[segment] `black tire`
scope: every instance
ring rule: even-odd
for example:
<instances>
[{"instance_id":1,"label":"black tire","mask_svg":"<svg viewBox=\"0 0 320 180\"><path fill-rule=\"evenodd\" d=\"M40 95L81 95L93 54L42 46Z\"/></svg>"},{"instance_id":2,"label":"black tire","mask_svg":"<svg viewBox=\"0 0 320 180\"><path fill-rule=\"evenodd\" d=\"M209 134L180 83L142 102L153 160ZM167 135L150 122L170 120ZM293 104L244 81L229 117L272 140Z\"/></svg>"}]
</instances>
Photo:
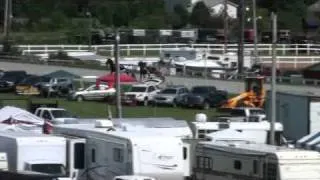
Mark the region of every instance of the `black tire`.
<instances>
[{"instance_id":1,"label":"black tire","mask_svg":"<svg viewBox=\"0 0 320 180\"><path fill-rule=\"evenodd\" d=\"M178 106L177 103L176 99L174 99L172 103L172 107L176 108Z\"/></svg>"},{"instance_id":2,"label":"black tire","mask_svg":"<svg viewBox=\"0 0 320 180\"><path fill-rule=\"evenodd\" d=\"M206 110L210 109L210 105L208 101L204 101L203 106L202 104L202 109Z\"/></svg>"},{"instance_id":3,"label":"black tire","mask_svg":"<svg viewBox=\"0 0 320 180\"><path fill-rule=\"evenodd\" d=\"M145 98L143 102L143 106L148 106L148 98Z\"/></svg>"},{"instance_id":4,"label":"black tire","mask_svg":"<svg viewBox=\"0 0 320 180\"><path fill-rule=\"evenodd\" d=\"M76 97L76 101L81 102L84 100L84 97L80 95Z\"/></svg>"}]
</instances>

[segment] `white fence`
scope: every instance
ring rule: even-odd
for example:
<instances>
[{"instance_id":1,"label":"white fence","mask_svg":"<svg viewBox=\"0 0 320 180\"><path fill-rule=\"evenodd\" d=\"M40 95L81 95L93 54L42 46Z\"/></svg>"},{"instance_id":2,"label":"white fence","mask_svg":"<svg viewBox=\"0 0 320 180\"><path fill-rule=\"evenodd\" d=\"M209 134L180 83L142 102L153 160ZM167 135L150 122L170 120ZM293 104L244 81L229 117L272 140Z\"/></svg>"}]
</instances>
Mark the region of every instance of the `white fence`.
<instances>
[{"instance_id":1,"label":"white fence","mask_svg":"<svg viewBox=\"0 0 320 180\"><path fill-rule=\"evenodd\" d=\"M225 52L224 45L222 44L120 44L120 54L123 56L159 56L159 54L163 49L167 49L183 47L190 46L196 48L203 48L219 53ZM92 50L103 54L108 56L112 56L113 50L113 45L94 45L90 47L86 45L18 45L24 54L35 53L44 53L53 52L61 50L70 51L75 51ZM277 52L279 56L298 56L305 55L303 56L318 55L320 52L320 44L277 44ZM258 44L259 55L271 56L272 52L272 44ZM237 51L238 44L228 44L227 51ZM245 51L250 51L254 50L254 44L245 44Z\"/></svg>"}]
</instances>

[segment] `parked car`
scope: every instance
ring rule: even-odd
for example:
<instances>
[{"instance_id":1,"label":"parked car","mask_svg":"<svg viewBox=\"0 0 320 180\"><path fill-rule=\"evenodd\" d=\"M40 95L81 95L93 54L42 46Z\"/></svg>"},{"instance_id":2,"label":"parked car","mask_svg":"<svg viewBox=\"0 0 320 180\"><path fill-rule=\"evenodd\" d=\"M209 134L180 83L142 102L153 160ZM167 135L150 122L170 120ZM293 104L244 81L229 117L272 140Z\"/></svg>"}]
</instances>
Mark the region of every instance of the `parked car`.
<instances>
[{"instance_id":1,"label":"parked car","mask_svg":"<svg viewBox=\"0 0 320 180\"><path fill-rule=\"evenodd\" d=\"M42 80L38 87L40 89L41 93L44 97L57 96L57 95L60 96L66 95L67 96L72 90L73 92L73 83L72 79L68 78L62 78L64 77L58 78L49 78L49 77Z\"/></svg>"},{"instance_id":2,"label":"parked car","mask_svg":"<svg viewBox=\"0 0 320 180\"><path fill-rule=\"evenodd\" d=\"M110 88L108 87L110 86L101 84L98 86L95 84L94 84L85 89L79 89L79 91L76 91L70 94L69 93L68 100L76 100L80 102L80 101L87 100L104 100L107 96L111 96L112 95L116 92L115 88Z\"/></svg>"},{"instance_id":3,"label":"parked car","mask_svg":"<svg viewBox=\"0 0 320 180\"><path fill-rule=\"evenodd\" d=\"M142 104L145 106L147 106L148 105L150 101L152 101L154 97L160 90L157 86L153 85L145 84L134 84L128 92L125 92L121 98L121 102L125 104L138 104L136 103Z\"/></svg>"},{"instance_id":4,"label":"parked car","mask_svg":"<svg viewBox=\"0 0 320 180\"><path fill-rule=\"evenodd\" d=\"M226 101L228 97L227 98L228 93L225 91L217 90L216 87L212 86L194 86L189 94L185 96L184 97L181 103L182 107L199 107L203 109L208 109L211 107L216 107L222 105L220 104Z\"/></svg>"},{"instance_id":5,"label":"parked car","mask_svg":"<svg viewBox=\"0 0 320 180\"><path fill-rule=\"evenodd\" d=\"M25 78L20 82L16 85L15 90L16 94L21 95L39 95L40 93L40 91L38 87L40 83L44 80L45 77L41 76L34 75L30 75Z\"/></svg>"},{"instance_id":6,"label":"parked car","mask_svg":"<svg viewBox=\"0 0 320 180\"><path fill-rule=\"evenodd\" d=\"M170 86L162 90L157 94L155 95L153 100L152 102L156 105L170 105L174 107L175 107L180 104L184 96L188 94L189 92L188 88L184 86Z\"/></svg>"},{"instance_id":7,"label":"parked car","mask_svg":"<svg viewBox=\"0 0 320 180\"><path fill-rule=\"evenodd\" d=\"M26 71L4 71L6 72L2 72L0 78L0 91L14 91L16 84L18 83L27 76L27 75Z\"/></svg>"}]
</instances>

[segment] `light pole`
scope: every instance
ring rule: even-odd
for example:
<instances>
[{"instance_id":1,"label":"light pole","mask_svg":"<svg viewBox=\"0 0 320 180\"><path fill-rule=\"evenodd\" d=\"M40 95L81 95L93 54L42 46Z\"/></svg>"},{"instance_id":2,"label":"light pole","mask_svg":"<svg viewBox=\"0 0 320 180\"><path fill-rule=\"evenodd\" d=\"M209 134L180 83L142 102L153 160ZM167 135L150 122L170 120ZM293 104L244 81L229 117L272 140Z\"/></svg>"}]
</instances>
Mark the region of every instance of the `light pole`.
<instances>
[{"instance_id":1,"label":"light pole","mask_svg":"<svg viewBox=\"0 0 320 180\"><path fill-rule=\"evenodd\" d=\"M276 120L276 64L277 52L276 48L277 44L277 15L274 13L273 12L271 16L272 18L272 26L273 30L272 43L272 74L271 93L271 117L270 138L271 144L275 144L274 140L275 136L275 133L274 124Z\"/></svg>"},{"instance_id":2,"label":"light pole","mask_svg":"<svg viewBox=\"0 0 320 180\"><path fill-rule=\"evenodd\" d=\"M253 21L254 37L254 63L257 64L258 64L258 52L257 45L258 41L257 26L256 8L256 0L252 0L253 2L252 1L253 11Z\"/></svg>"},{"instance_id":3,"label":"light pole","mask_svg":"<svg viewBox=\"0 0 320 180\"><path fill-rule=\"evenodd\" d=\"M241 75L242 75L243 71L243 67L244 53L244 38L245 20L245 13L244 0L239 0L240 2L238 9L239 24L240 25L239 29L239 33L238 50L238 74Z\"/></svg>"},{"instance_id":4,"label":"light pole","mask_svg":"<svg viewBox=\"0 0 320 180\"><path fill-rule=\"evenodd\" d=\"M224 13L223 11L224 17L224 53L223 51L224 55L227 51L228 41L228 3L227 1L229 0L224 0Z\"/></svg>"},{"instance_id":5,"label":"light pole","mask_svg":"<svg viewBox=\"0 0 320 180\"><path fill-rule=\"evenodd\" d=\"M119 32L117 29L115 32L115 38L114 51L114 55L116 70L115 77L116 75L116 108L116 112L117 118L122 118L122 114L121 99L120 79L120 73L119 56L119 49L120 37Z\"/></svg>"},{"instance_id":6,"label":"light pole","mask_svg":"<svg viewBox=\"0 0 320 180\"><path fill-rule=\"evenodd\" d=\"M92 41L92 36L91 32L92 26L92 16L90 12L88 12L90 11L86 12L86 14L89 19L88 34L88 50L91 51Z\"/></svg>"}]
</instances>

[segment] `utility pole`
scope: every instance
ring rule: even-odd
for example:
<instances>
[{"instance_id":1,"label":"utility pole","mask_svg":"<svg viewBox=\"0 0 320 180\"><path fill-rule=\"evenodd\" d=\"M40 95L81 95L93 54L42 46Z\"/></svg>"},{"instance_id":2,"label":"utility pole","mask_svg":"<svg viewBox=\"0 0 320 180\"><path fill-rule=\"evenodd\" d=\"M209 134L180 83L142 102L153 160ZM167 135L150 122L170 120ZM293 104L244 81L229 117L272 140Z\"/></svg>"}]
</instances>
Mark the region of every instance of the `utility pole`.
<instances>
[{"instance_id":1,"label":"utility pole","mask_svg":"<svg viewBox=\"0 0 320 180\"><path fill-rule=\"evenodd\" d=\"M245 13L244 0L239 0L240 2L238 12L238 16L240 21L239 24L240 25L239 29L239 33L238 50L238 74L241 75L243 74L243 69L244 51L244 37L245 19Z\"/></svg>"},{"instance_id":2,"label":"utility pole","mask_svg":"<svg viewBox=\"0 0 320 180\"><path fill-rule=\"evenodd\" d=\"M119 49L120 37L118 29L115 32L115 37L114 52L114 56L116 69L115 73L116 85L116 114L117 118L122 118L122 114L121 99L120 79L120 73L119 56Z\"/></svg>"},{"instance_id":3,"label":"utility pole","mask_svg":"<svg viewBox=\"0 0 320 180\"><path fill-rule=\"evenodd\" d=\"M224 55L227 51L228 43L228 0L224 0L224 53L223 51Z\"/></svg>"},{"instance_id":4,"label":"utility pole","mask_svg":"<svg viewBox=\"0 0 320 180\"><path fill-rule=\"evenodd\" d=\"M274 141L275 137L275 130L274 126L276 119L276 69L277 61L276 63L277 57L277 52L276 48L277 44L277 16L273 11L271 16L272 18L272 27L273 31L272 42L272 75L271 94L271 117L270 138L270 142L273 146L275 143Z\"/></svg>"},{"instance_id":5,"label":"utility pole","mask_svg":"<svg viewBox=\"0 0 320 180\"><path fill-rule=\"evenodd\" d=\"M258 39L257 24L256 8L256 0L252 0L253 2L252 1L253 11L253 21L254 37L254 63L257 64L259 63L258 60L259 62L258 57L258 51L257 47Z\"/></svg>"},{"instance_id":6,"label":"utility pole","mask_svg":"<svg viewBox=\"0 0 320 180\"><path fill-rule=\"evenodd\" d=\"M8 40L9 38L9 33L11 24L12 14L12 0L5 0L5 4L4 17L4 31L3 29L5 39Z\"/></svg>"},{"instance_id":7,"label":"utility pole","mask_svg":"<svg viewBox=\"0 0 320 180\"><path fill-rule=\"evenodd\" d=\"M88 50L91 51L92 43L92 36L91 32L92 26L92 16L90 12L88 10L86 14L88 16L89 20L88 35Z\"/></svg>"}]
</instances>

